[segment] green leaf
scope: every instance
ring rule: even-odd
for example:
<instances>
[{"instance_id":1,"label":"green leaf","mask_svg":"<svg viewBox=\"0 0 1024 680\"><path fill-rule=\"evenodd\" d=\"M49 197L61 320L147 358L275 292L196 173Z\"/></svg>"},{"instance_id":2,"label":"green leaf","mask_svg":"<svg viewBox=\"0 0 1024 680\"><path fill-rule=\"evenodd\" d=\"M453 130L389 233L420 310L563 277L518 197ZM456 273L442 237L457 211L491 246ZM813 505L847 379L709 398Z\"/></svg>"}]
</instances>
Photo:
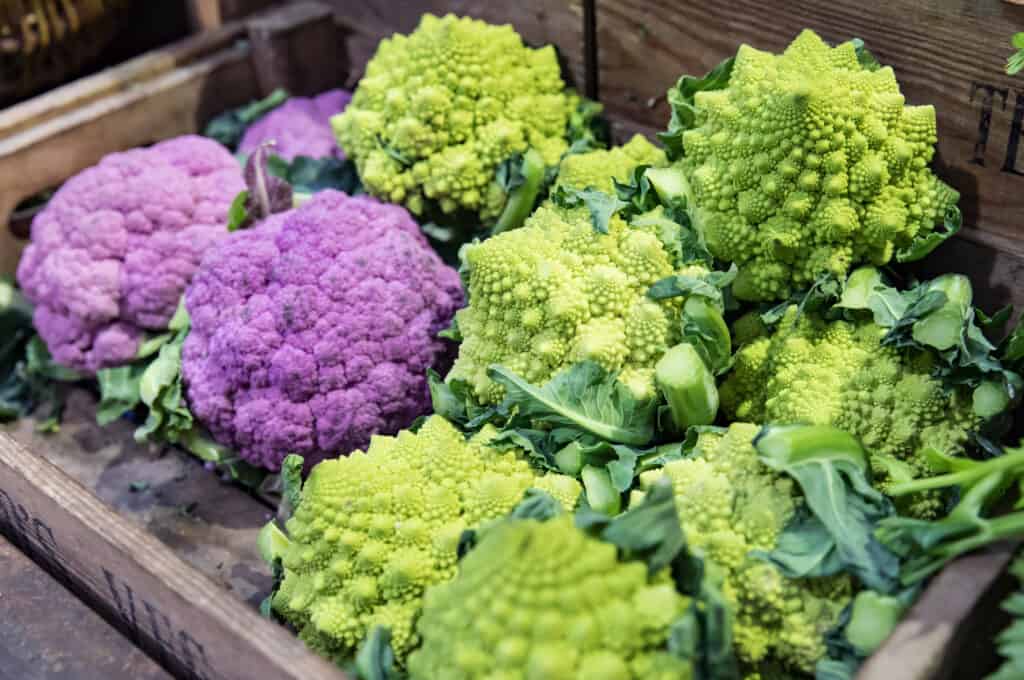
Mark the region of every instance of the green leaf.
<instances>
[{"instance_id":1,"label":"green leaf","mask_svg":"<svg viewBox=\"0 0 1024 680\"><path fill-rule=\"evenodd\" d=\"M803 578L829 576L842 572L844 566L828 528L814 515L806 511L799 513L791 520L777 540L775 547L770 551L752 551L750 556L773 563L786 578Z\"/></svg>"},{"instance_id":2,"label":"green leaf","mask_svg":"<svg viewBox=\"0 0 1024 680\"><path fill-rule=\"evenodd\" d=\"M516 519L528 519L543 521L565 514L565 511L560 502L546 492L538 489L530 488L525 492L523 500L512 510L508 517Z\"/></svg>"},{"instance_id":3,"label":"green leaf","mask_svg":"<svg viewBox=\"0 0 1024 680\"><path fill-rule=\"evenodd\" d=\"M891 502L869 484L867 458L859 443L849 434L828 426L794 425L790 426L770 426L763 428L754 441L760 460L773 469L786 474L796 480L802 491L807 506L824 528L835 546L836 557L818 562L819 567L840 565L867 586L881 592L891 592L898 582L898 559L876 539L874 533L879 522L893 514Z\"/></svg>"},{"instance_id":4,"label":"green leaf","mask_svg":"<svg viewBox=\"0 0 1024 680\"><path fill-rule=\"evenodd\" d=\"M871 71L876 71L883 67L876 58L866 47L864 41L859 38L855 38L851 40L854 46L858 62L864 70Z\"/></svg>"},{"instance_id":5,"label":"green leaf","mask_svg":"<svg viewBox=\"0 0 1024 680\"><path fill-rule=\"evenodd\" d=\"M359 680L398 680L401 676L397 668L394 652L391 645L391 633L389 628L379 625L375 625L361 645L355 659L355 667Z\"/></svg>"},{"instance_id":6,"label":"green leaf","mask_svg":"<svg viewBox=\"0 0 1024 680\"><path fill-rule=\"evenodd\" d=\"M738 274L737 266L733 263L727 271L710 271L700 276L688 275L675 275L661 279L652 284L647 293L648 297L654 300L661 300L681 296L689 297L694 296L704 297L712 301L720 311L725 308L723 291L734 281Z\"/></svg>"},{"instance_id":7,"label":"green leaf","mask_svg":"<svg viewBox=\"0 0 1024 680\"><path fill-rule=\"evenodd\" d=\"M583 361L558 374L542 387L536 387L500 365L492 365L488 370L488 376L507 390L503 406L506 410L517 409L517 417L536 421L554 427L565 427L588 433L609 442L641 446L647 444L654 435L655 400L640 400L611 373L593 361Z\"/></svg>"},{"instance_id":8,"label":"green leaf","mask_svg":"<svg viewBox=\"0 0 1024 680\"><path fill-rule=\"evenodd\" d=\"M671 109L671 116L667 132L657 134L659 139L665 147L669 160L673 161L686 155L682 140L683 132L695 126L697 111L695 103L695 95L699 92L725 89L729 84L735 57L728 57L702 78L684 75L677 82L667 93L667 99Z\"/></svg>"},{"instance_id":9,"label":"green leaf","mask_svg":"<svg viewBox=\"0 0 1024 680\"><path fill-rule=\"evenodd\" d=\"M1012 594L1002 603L1001 608L1012 617L1012 623L997 636L996 643L999 653L1006 660L994 674L987 676L986 680L1016 680L1024 676L1024 588L1019 588L1016 592ZM1018 556L1011 566L1009 571L1018 579L1018 586L1024 578L1024 557Z\"/></svg>"},{"instance_id":10,"label":"green leaf","mask_svg":"<svg viewBox=\"0 0 1024 680\"><path fill-rule=\"evenodd\" d=\"M960 209L956 206L951 206L946 213L940 230L932 231L916 236L909 245L898 250L895 256L897 262L904 263L917 261L922 259L928 255L944 242L960 231L962 224L962 215Z\"/></svg>"},{"instance_id":11,"label":"green leaf","mask_svg":"<svg viewBox=\"0 0 1024 680\"><path fill-rule=\"evenodd\" d=\"M350 159L341 159L330 157L316 159L305 156L297 156L289 163L282 160L285 164L282 178L288 182L296 193L314 194L325 189L334 189L352 196L363 192L361 180L354 162Z\"/></svg>"},{"instance_id":12,"label":"green leaf","mask_svg":"<svg viewBox=\"0 0 1024 680\"><path fill-rule=\"evenodd\" d=\"M283 460L280 474L282 483L282 501L278 513L278 520L287 521L298 509L302 500L302 475L304 464L304 457L294 454L289 454Z\"/></svg>"},{"instance_id":13,"label":"green leaf","mask_svg":"<svg viewBox=\"0 0 1024 680\"><path fill-rule=\"evenodd\" d=\"M267 113L281 105L288 99L288 93L280 88L270 94L265 99L251 102L244 106L224 112L212 119L205 128L203 134L219 142L233 151L237 148L247 128Z\"/></svg>"},{"instance_id":14,"label":"green leaf","mask_svg":"<svg viewBox=\"0 0 1024 680\"><path fill-rule=\"evenodd\" d=\"M603 114L603 105L598 102L581 97L578 104L567 123L566 138L569 143L569 149L565 155L581 153L607 148L611 138L610 124Z\"/></svg>"},{"instance_id":15,"label":"green leaf","mask_svg":"<svg viewBox=\"0 0 1024 680\"><path fill-rule=\"evenodd\" d=\"M602 191L589 186L582 190L558 185L552 193L551 198L555 204L565 208L574 208L585 206L590 212L591 222L595 231L602 234L609 234L609 222L614 214L626 206L625 202Z\"/></svg>"},{"instance_id":16,"label":"green leaf","mask_svg":"<svg viewBox=\"0 0 1024 680\"><path fill-rule=\"evenodd\" d=\"M246 208L250 198L249 190L243 190L237 194L232 202L228 212L228 217L227 228L228 232L234 232L241 228L248 219L248 214Z\"/></svg>"},{"instance_id":17,"label":"green leaf","mask_svg":"<svg viewBox=\"0 0 1024 680\"><path fill-rule=\"evenodd\" d=\"M142 375L146 368L146 362L136 362L124 366L100 370L97 374L101 398L97 408L96 419L99 425L104 426L116 420L126 413L135 409L141 402L139 390Z\"/></svg>"},{"instance_id":18,"label":"green leaf","mask_svg":"<svg viewBox=\"0 0 1024 680\"><path fill-rule=\"evenodd\" d=\"M453 317L449 327L437 333L437 337L449 340L457 343L462 341L463 339L461 332L458 325L457 319Z\"/></svg>"}]
</instances>

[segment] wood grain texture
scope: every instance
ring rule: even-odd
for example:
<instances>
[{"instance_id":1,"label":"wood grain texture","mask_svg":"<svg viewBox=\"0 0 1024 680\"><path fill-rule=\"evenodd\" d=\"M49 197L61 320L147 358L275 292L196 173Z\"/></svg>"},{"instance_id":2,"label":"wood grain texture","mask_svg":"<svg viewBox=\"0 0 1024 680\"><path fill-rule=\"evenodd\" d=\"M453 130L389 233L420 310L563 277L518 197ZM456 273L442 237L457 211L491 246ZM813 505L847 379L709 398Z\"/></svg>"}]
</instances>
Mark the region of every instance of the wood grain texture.
<instances>
[{"instance_id":1,"label":"wood grain texture","mask_svg":"<svg viewBox=\"0 0 1024 680\"><path fill-rule=\"evenodd\" d=\"M511 23L527 43L537 46L554 44L558 46L574 80L579 86L583 86L582 55L582 0L528 0L510 3L481 0L369 0L361 2L346 0L324 0L334 8L336 17L341 25L360 37L353 46L357 49L349 54L352 67L348 81L353 82L361 75L362 69L380 40L395 33L408 33L415 29L423 13L440 14L453 13L485 20L491 23Z\"/></svg>"},{"instance_id":2,"label":"wood grain texture","mask_svg":"<svg viewBox=\"0 0 1024 680\"><path fill-rule=\"evenodd\" d=\"M859 36L883 63L893 65L909 103L936 105L939 123L938 173L961 191L965 223L963 237L1024 256L1020 216L1024 210L1024 160L1016 161L1024 107L1024 80L1010 78L1003 73L1011 34L1024 28L1024 8L993 0L962 2L954 0L894 0L872 3L827 0L793 3L776 0L741 0L725 3L680 3L663 0L598 0L598 31L600 51L601 97L613 115L660 129L667 124L669 112L663 93L683 74L704 74L743 43L774 52L783 49L802 28L812 28L833 43Z\"/></svg>"},{"instance_id":3,"label":"wood grain texture","mask_svg":"<svg viewBox=\"0 0 1024 680\"><path fill-rule=\"evenodd\" d=\"M1018 546L1014 544L1000 544L960 559L936 576L887 641L861 668L855 680L924 680L975 679L983 677L993 670L996 659L990 644L966 658L961 655L961 650L972 642L991 640L1004 619L998 611L999 602L1009 592L1012 579L1004 573Z\"/></svg>"},{"instance_id":4,"label":"wood grain texture","mask_svg":"<svg viewBox=\"0 0 1024 680\"><path fill-rule=\"evenodd\" d=\"M86 680L104 678L108 680L171 680L170 675L9 542L0 537L0 634L0 680Z\"/></svg>"},{"instance_id":5,"label":"wood grain texture","mask_svg":"<svg viewBox=\"0 0 1024 680\"><path fill-rule=\"evenodd\" d=\"M78 595L117 626L178 678L201 680L344 680L345 675L310 652L290 632L268 621L190 565L142 527L125 520L92 493L42 457L31 452L5 432L0 432L0 531L38 563L45 565L62 583L70 584Z\"/></svg>"},{"instance_id":6,"label":"wood grain texture","mask_svg":"<svg viewBox=\"0 0 1024 680\"><path fill-rule=\"evenodd\" d=\"M76 389L70 394L60 432L46 436L35 431L35 420L24 419L0 428L20 444L55 465L128 520L145 529L200 572L251 606L256 606L271 588L270 572L260 558L256 544L259 529L271 518L274 508L233 485L225 483L190 456L175 448L158 448L134 443L134 425L123 419L102 427L95 423L96 397L85 389Z\"/></svg>"}]
</instances>

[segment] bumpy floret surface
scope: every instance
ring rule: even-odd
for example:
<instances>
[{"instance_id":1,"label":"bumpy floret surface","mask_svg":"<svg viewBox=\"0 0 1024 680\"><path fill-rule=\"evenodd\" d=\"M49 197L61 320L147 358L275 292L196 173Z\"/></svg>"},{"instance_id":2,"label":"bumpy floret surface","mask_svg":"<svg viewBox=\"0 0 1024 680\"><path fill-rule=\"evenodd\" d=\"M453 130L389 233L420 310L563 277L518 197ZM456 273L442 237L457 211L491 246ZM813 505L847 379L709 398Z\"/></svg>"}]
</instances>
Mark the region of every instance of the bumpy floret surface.
<instances>
[{"instance_id":1,"label":"bumpy floret surface","mask_svg":"<svg viewBox=\"0 0 1024 680\"><path fill-rule=\"evenodd\" d=\"M529 49L510 25L493 26L478 20L450 15L440 18L427 14L411 35L396 35L381 42L345 112L331 120L341 147L357 164L364 186L374 195L405 206L418 216L434 205L446 214L462 211L477 213L486 222L496 217L502 206L488 196L498 165L515 154L534 147L549 165L555 165L567 148L565 137L569 119L579 100L566 92L554 48Z\"/></svg>"},{"instance_id":2,"label":"bumpy floret surface","mask_svg":"<svg viewBox=\"0 0 1024 680\"><path fill-rule=\"evenodd\" d=\"M665 475L673 484L678 512L688 543L701 550L722 578L722 592L735 617L733 628L736 653L747 671L747 680L761 677L761 667L782 666L795 673L813 673L815 663L825 654L823 636L837 621L852 592L848 578L786 579L772 564L750 555L751 551L773 551L780 534L803 503L793 480L777 473L760 462L752 443L760 427L736 422L723 434L709 432L700 435L696 449L697 455L641 474L641 487L646 488Z\"/></svg>"},{"instance_id":3,"label":"bumpy floret surface","mask_svg":"<svg viewBox=\"0 0 1024 680\"><path fill-rule=\"evenodd\" d=\"M365 446L374 433L395 433L430 408L425 372L430 366L444 370L449 347L436 334L448 324L463 299L459 277L428 246L417 225L403 208L327 189L298 209L274 215L255 227L234 233L206 256L185 298L193 324L183 349L183 374L189 406L217 439L252 463L275 471L287 453L301 454L311 464L326 456L342 455Z\"/></svg>"},{"instance_id":4,"label":"bumpy floret surface","mask_svg":"<svg viewBox=\"0 0 1024 680\"><path fill-rule=\"evenodd\" d=\"M497 403L504 391L486 375L490 364L501 364L535 384L541 384L578 361L594 360L610 371L621 371L622 380L641 396L653 393L653 367L662 354L679 340L679 298L655 301L646 296L651 284L676 272L671 252L653 230L631 227L616 215L610 221L608 235L594 231L587 208L565 209L549 204L539 207L522 228L502 233L465 249L465 261L469 269L469 305L455 315L463 338L458 357L448 378L468 381L481 403Z\"/></svg>"},{"instance_id":5,"label":"bumpy floret surface","mask_svg":"<svg viewBox=\"0 0 1024 680\"><path fill-rule=\"evenodd\" d=\"M339 662L350 658L373 626L389 626L395 653L401 662L419 640L414 626L426 588L452 579L457 571L457 547L463 531L506 514L520 502L527 488L539 488L551 494L569 510L575 505L582 488L574 479L560 475L537 475L518 450L499 451L487 446L495 431L487 428L470 440L440 416L431 416L417 433L402 431L395 437L375 436L368 450L340 459L325 461L314 468L305 484L297 512L286 525L292 542L283 558L285 578L273 602L274 609L286 617L310 646Z\"/></svg>"},{"instance_id":6,"label":"bumpy floret surface","mask_svg":"<svg viewBox=\"0 0 1024 680\"><path fill-rule=\"evenodd\" d=\"M884 489L891 480L896 465L910 478L934 474L923 451L928 446L951 455L961 453L969 432L980 424L972 409L970 395L948 389L935 377L925 355L917 359L907 359L895 348L880 345L885 330L871 322L824 321L812 314L799 314L796 305L790 307L775 330L750 339L735 355L734 369L720 389L722 406L729 418L760 423L806 423L836 426L857 436L870 453L877 483ZM907 512L928 517L943 510L938 496L922 495Z\"/></svg>"},{"instance_id":7,"label":"bumpy floret surface","mask_svg":"<svg viewBox=\"0 0 1024 680\"><path fill-rule=\"evenodd\" d=\"M244 188L241 170L232 155L212 140L187 135L145 148L112 154L68 180L33 220L31 242L22 257L17 274L20 286L35 306L34 324L57 362L87 374L133 360L146 333L163 331L177 307L181 295L207 249L226 236L227 212L234 197Z\"/></svg>"},{"instance_id":8,"label":"bumpy floret surface","mask_svg":"<svg viewBox=\"0 0 1024 680\"><path fill-rule=\"evenodd\" d=\"M424 644L408 659L411 680L528 680L540 677L549 680L687 680L693 676L690 664L665 652L671 624L684 612L689 603L664 575L651 579L643 562L620 562L614 546L591 538L576 528L568 516L541 523L533 520L508 520L487 531L477 546L463 559L456 579L427 591L418 630Z\"/></svg>"},{"instance_id":9,"label":"bumpy floret surface","mask_svg":"<svg viewBox=\"0 0 1024 680\"><path fill-rule=\"evenodd\" d=\"M562 186L577 189L595 188L615 197L614 179L623 184L629 182L634 169L642 165L661 167L668 163L664 151L650 143L644 136L637 134L624 145L580 154L571 154L565 157L560 166L555 187Z\"/></svg>"},{"instance_id":10,"label":"bumpy floret surface","mask_svg":"<svg viewBox=\"0 0 1024 680\"><path fill-rule=\"evenodd\" d=\"M330 90L314 97L293 97L258 120L248 127L239 145L238 152L249 155L262 144L274 141L273 153L289 162L299 155L316 159L333 157L344 158L344 154L338 146L330 124L330 119L344 110L351 99L351 93L343 90Z\"/></svg>"},{"instance_id":11,"label":"bumpy floret surface","mask_svg":"<svg viewBox=\"0 0 1024 680\"><path fill-rule=\"evenodd\" d=\"M696 93L697 125L683 134L684 158L679 162L687 177L697 225L705 234L710 251L718 258L739 264L741 271L733 290L739 298L753 300L783 299L828 272L842 277L857 263L885 264L916 237L931 232L959 196L928 169L937 139L935 110L930 106L906 106L891 67L868 71L859 65L853 42L830 48L813 31L804 31L780 56L743 46L739 49L727 89Z\"/></svg>"}]
</instances>

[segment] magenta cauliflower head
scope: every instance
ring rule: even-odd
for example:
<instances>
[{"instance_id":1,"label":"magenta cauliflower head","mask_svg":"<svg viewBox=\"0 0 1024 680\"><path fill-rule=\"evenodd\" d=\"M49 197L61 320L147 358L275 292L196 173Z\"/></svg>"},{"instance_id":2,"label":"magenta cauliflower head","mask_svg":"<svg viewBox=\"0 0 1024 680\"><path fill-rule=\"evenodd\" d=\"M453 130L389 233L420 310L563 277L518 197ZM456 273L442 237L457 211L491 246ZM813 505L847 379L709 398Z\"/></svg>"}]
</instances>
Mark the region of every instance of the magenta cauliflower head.
<instances>
[{"instance_id":1,"label":"magenta cauliflower head","mask_svg":"<svg viewBox=\"0 0 1024 680\"><path fill-rule=\"evenodd\" d=\"M345 158L337 143L329 121L332 116L342 112L351 99L351 93L341 90L330 90L313 98L293 97L258 120L247 129L239 145L238 152L249 154L262 144L271 141L276 142L273 153L291 162L296 156L305 156L317 159L330 157Z\"/></svg>"},{"instance_id":2,"label":"magenta cauliflower head","mask_svg":"<svg viewBox=\"0 0 1024 680\"><path fill-rule=\"evenodd\" d=\"M301 454L309 464L367 446L373 433L394 434L430 408L425 372L448 361L448 344L437 337L464 300L459 276L434 253L405 209L327 189L301 207L271 216L253 228L236 232L207 254L185 296L192 326L183 348L183 375L189 407L217 441L236 450L246 461L276 471L287 453Z\"/></svg>"},{"instance_id":3,"label":"magenta cauliflower head","mask_svg":"<svg viewBox=\"0 0 1024 680\"><path fill-rule=\"evenodd\" d=\"M184 290L207 248L226 235L227 212L235 195L245 188L241 171L234 157L216 142L196 136L184 136L145 148L112 154L66 181L32 223L31 240L18 267L18 282L35 307L34 324L57 362L88 374L133 360L147 331L162 331L175 311Z\"/></svg>"}]
</instances>

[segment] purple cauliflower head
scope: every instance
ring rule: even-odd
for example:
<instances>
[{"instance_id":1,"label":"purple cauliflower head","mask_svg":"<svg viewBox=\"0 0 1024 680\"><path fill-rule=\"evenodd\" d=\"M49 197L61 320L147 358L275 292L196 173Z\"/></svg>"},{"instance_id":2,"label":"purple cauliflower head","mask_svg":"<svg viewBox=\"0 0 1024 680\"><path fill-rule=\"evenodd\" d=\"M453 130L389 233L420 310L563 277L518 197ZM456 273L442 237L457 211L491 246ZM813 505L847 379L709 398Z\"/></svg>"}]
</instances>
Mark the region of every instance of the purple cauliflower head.
<instances>
[{"instance_id":1,"label":"purple cauliflower head","mask_svg":"<svg viewBox=\"0 0 1024 680\"><path fill-rule=\"evenodd\" d=\"M133 360L146 332L164 330L205 250L226 235L227 214L234 197L245 188L240 167L231 154L215 142L198 136L183 136L148 147L112 154L68 180L33 220L30 241L17 271L18 282L35 307L34 324L57 362L87 374Z\"/></svg>"},{"instance_id":2,"label":"purple cauliflower head","mask_svg":"<svg viewBox=\"0 0 1024 680\"><path fill-rule=\"evenodd\" d=\"M305 156L317 159L330 157L344 158L344 154L338 146L329 121L332 116L344 110L351 98L351 93L341 90L330 90L313 98L293 97L252 124L245 132L238 149L239 153L249 154L262 144L271 141L276 142L273 153L290 162L297 156Z\"/></svg>"},{"instance_id":3,"label":"purple cauliflower head","mask_svg":"<svg viewBox=\"0 0 1024 680\"><path fill-rule=\"evenodd\" d=\"M448 344L437 337L464 301L459 275L441 261L404 208L326 189L301 207L272 215L251 229L235 232L206 255L184 297L192 326L183 348L182 371L189 407L219 443L233 448L248 462L276 471L287 453L301 454L308 465L367 446L373 433L395 434L430 408L425 371L451 360Z\"/></svg>"}]
</instances>

